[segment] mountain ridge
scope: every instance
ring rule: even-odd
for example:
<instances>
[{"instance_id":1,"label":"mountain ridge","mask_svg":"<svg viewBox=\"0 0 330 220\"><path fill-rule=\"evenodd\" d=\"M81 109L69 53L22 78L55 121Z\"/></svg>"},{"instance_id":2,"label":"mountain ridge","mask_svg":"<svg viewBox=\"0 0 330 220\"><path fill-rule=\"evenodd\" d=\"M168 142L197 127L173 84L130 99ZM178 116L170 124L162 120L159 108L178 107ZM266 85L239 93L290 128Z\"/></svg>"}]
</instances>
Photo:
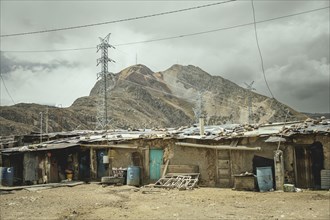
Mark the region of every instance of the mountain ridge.
<instances>
[{"instance_id":1,"label":"mountain ridge","mask_svg":"<svg viewBox=\"0 0 330 220\"><path fill-rule=\"evenodd\" d=\"M298 112L274 99L250 91L220 76L213 76L198 67L192 65L184 66L176 64L163 71L154 72L144 65L140 64L125 68L117 74L110 73L107 75L108 83L106 87L108 100L108 112L110 123L110 128L141 128L186 126L195 123L200 115L204 115L206 119L206 124L249 123L248 113L249 97L252 101L253 123L264 123L291 120L305 120L307 116ZM96 125L97 106L101 103L99 90L102 85L102 79L95 83L88 96L77 98L69 108L62 108L48 107L49 115L49 132L55 131L79 129L94 129ZM39 112L46 112L47 107L35 104L19 104L9 107L1 107L0 124L0 135L36 131L40 130L40 121ZM23 115L28 115L28 119L24 119Z\"/></svg>"}]
</instances>

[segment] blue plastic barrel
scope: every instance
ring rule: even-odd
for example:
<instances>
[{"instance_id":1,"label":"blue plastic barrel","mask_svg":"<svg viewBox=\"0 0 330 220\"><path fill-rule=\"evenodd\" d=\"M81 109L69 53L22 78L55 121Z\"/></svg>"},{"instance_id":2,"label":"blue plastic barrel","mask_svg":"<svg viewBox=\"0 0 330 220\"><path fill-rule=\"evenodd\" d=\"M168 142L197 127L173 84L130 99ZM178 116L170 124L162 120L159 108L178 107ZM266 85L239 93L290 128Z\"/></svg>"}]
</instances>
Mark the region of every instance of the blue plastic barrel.
<instances>
[{"instance_id":1,"label":"blue plastic barrel","mask_svg":"<svg viewBox=\"0 0 330 220\"><path fill-rule=\"evenodd\" d=\"M7 186L13 186L14 172L14 171L13 167L2 167L2 174L1 172L2 178L1 177L2 181L2 185Z\"/></svg>"},{"instance_id":2,"label":"blue plastic barrel","mask_svg":"<svg viewBox=\"0 0 330 220\"><path fill-rule=\"evenodd\" d=\"M257 180L260 192L271 191L269 190L273 189L273 183L272 168L270 167L256 167L257 176Z\"/></svg>"},{"instance_id":3,"label":"blue plastic barrel","mask_svg":"<svg viewBox=\"0 0 330 220\"><path fill-rule=\"evenodd\" d=\"M0 187L2 185L3 173L3 169L5 169L5 167L0 167Z\"/></svg>"},{"instance_id":4,"label":"blue plastic barrel","mask_svg":"<svg viewBox=\"0 0 330 220\"><path fill-rule=\"evenodd\" d=\"M136 166L130 166L129 168L128 166L127 173L127 185L135 186L139 186L140 184L140 167Z\"/></svg>"}]
</instances>

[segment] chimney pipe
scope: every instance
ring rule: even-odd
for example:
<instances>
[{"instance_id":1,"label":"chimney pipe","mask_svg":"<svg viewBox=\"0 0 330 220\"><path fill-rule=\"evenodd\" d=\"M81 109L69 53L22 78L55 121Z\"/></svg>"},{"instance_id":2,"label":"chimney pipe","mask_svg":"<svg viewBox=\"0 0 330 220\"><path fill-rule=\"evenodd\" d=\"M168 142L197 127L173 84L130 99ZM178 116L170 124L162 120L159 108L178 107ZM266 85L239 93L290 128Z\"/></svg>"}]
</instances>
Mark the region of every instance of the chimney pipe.
<instances>
[{"instance_id":1,"label":"chimney pipe","mask_svg":"<svg viewBox=\"0 0 330 220\"><path fill-rule=\"evenodd\" d=\"M205 135L204 134L204 119L205 118L201 117L199 119L200 135L201 136Z\"/></svg>"}]
</instances>

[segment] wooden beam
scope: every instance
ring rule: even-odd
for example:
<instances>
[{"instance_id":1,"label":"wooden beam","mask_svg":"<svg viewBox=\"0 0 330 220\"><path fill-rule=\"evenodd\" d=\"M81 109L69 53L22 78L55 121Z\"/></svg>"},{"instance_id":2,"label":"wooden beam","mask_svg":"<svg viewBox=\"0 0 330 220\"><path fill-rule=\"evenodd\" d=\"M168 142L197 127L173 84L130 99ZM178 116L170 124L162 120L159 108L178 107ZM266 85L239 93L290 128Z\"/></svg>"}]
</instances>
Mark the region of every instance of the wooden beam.
<instances>
[{"instance_id":1,"label":"wooden beam","mask_svg":"<svg viewBox=\"0 0 330 220\"><path fill-rule=\"evenodd\" d=\"M162 175L162 179L165 175L168 167L169 162L169 159L167 159L164 169Z\"/></svg>"},{"instance_id":2,"label":"wooden beam","mask_svg":"<svg viewBox=\"0 0 330 220\"><path fill-rule=\"evenodd\" d=\"M252 151L261 150L261 148L259 147L251 147L241 146L233 147L229 145L207 145L199 144L187 143L181 142L177 142L174 144L181 146L191 147L202 148L206 148L222 150L248 150Z\"/></svg>"},{"instance_id":3,"label":"wooden beam","mask_svg":"<svg viewBox=\"0 0 330 220\"><path fill-rule=\"evenodd\" d=\"M150 160L149 162L150 158L150 151L149 147L146 147L145 150L145 168L144 166L145 170L145 177L149 180L147 181L149 184L150 176Z\"/></svg>"},{"instance_id":4,"label":"wooden beam","mask_svg":"<svg viewBox=\"0 0 330 220\"><path fill-rule=\"evenodd\" d=\"M95 148L111 148L126 149L136 149L139 147L132 145L125 144L109 145L105 145L89 144L83 144L79 145L82 147Z\"/></svg>"},{"instance_id":5,"label":"wooden beam","mask_svg":"<svg viewBox=\"0 0 330 220\"><path fill-rule=\"evenodd\" d=\"M218 168L219 170L218 155L218 151L219 150L215 149L216 161L215 159L216 167L215 165L216 173L216 182L215 183L218 188L219 185L219 176L218 171L219 173Z\"/></svg>"}]
</instances>

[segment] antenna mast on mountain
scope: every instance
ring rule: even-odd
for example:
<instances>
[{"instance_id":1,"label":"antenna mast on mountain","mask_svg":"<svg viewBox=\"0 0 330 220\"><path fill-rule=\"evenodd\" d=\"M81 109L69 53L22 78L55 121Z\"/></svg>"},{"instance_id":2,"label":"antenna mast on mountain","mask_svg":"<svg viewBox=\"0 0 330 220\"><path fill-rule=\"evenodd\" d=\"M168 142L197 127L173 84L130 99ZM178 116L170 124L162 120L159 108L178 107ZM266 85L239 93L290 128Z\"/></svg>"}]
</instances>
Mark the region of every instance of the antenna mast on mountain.
<instances>
[{"instance_id":1,"label":"antenna mast on mountain","mask_svg":"<svg viewBox=\"0 0 330 220\"><path fill-rule=\"evenodd\" d=\"M204 91L198 91L197 98L196 96L195 108L193 108L194 114L195 114L196 124L199 120L199 118L204 117L205 117L204 112L204 101L203 99Z\"/></svg>"},{"instance_id":2,"label":"antenna mast on mountain","mask_svg":"<svg viewBox=\"0 0 330 220\"><path fill-rule=\"evenodd\" d=\"M249 116L248 114L249 119L248 123L251 124L255 121L253 121L252 108L252 90L254 90L256 89L252 87L252 86L254 82L253 80L250 84L245 83L246 86L249 91L250 91L248 103L248 112Z\"/></svg>"},{"instance_id":3,"label":"antenna mast on mountain","mask_svg":"<svg viewBox=\"0 0 330 220\"><path fill-rule=\"evenodd\" d=\"M96 129L107 129L108 121L107 99L107 81L112 81L114 80L114 76L110 73L108 71L108 62L116 62L114 61L108 57L108 48L115 48L107 42L109 42L110 33L104 38L99 38L101 42L97 47L97 52L101 51L101 57L97 59L97 67L100 63L101 65L101 72L97 74L97 79L101 78L99 86L99 97L98 102ZM109 77L109 79L106 78Z\"/></svg>"}]
</instances>

